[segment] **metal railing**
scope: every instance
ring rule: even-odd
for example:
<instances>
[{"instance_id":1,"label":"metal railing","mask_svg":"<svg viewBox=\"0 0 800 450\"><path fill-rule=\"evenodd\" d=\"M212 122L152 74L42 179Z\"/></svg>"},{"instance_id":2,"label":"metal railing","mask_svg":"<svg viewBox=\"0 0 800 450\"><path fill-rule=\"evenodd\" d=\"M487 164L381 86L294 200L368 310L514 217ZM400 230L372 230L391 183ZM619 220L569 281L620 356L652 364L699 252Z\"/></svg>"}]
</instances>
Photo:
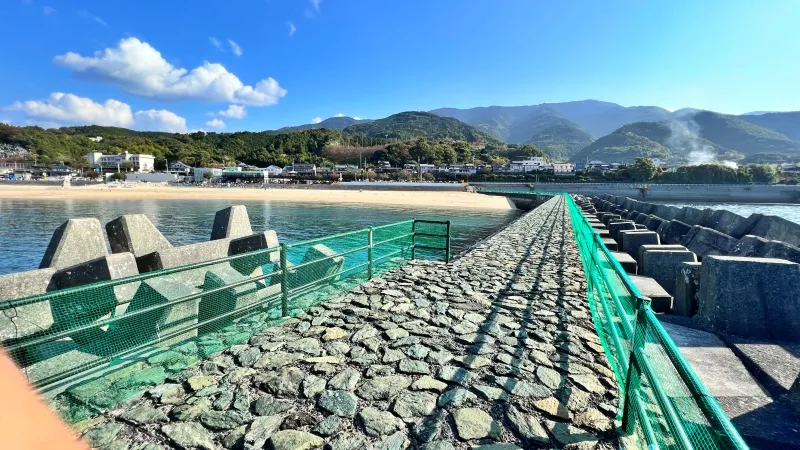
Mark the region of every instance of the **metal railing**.
<instances>
[{"instance_id":1,"label":"metal railing","mask_svg":"<svg viewBox=\"0 0 800 450\"><path fill-rule=\"evenodd\" d=\"M565 195L569 208L575 234L587 278L587 292L593 317L601 340L618 380L624 404L620 410L624 433L640 435L648 449L669 448L694 449L747 449L747 446L716 400L708 391L659 322L650 305L650 299L642 295L591 226L570 195Z\"/></svg>"},{"instance_id":2,"label":"metal railing","mask_svg":"<svg viewBox=\"0 0 800 450\"><path fill-rule=\"evenodd\" d=\"M54 389L70 394L69 387L100 376L116 365L145 364L146 368L160 365L149 360L155 354L172 352L192 342L190 354L183 355L179 363L161 364L168 374L182 369L202 358L243 340L336 294L350 289L412 259L450 260L450 221L408 220L264 249L228 257L0 302L0 316L8 320L0 323L0 343L14 359L33 384L44 392ZM18 327L35 322L39 329L31 332L31 327ZM89 409L96 413L105 408L89 404ZM130 391L129 385L108 395ZM116 382L108 382L112 391ZM84 403L94 400L80 399Z\"/></svg>"}]
</instances>

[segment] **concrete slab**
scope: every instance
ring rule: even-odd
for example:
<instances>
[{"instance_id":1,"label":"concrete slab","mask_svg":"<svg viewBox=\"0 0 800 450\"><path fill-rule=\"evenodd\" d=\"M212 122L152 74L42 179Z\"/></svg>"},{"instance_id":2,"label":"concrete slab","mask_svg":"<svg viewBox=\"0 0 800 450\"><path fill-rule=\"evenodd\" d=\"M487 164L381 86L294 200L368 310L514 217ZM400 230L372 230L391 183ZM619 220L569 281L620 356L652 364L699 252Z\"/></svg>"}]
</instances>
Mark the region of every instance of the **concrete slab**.
<instances>
[{"instance_id":1,"label":"concrete slab","mask_svg":"<svg viewBox=\"0 0 800 450\"><path fill-rule=\"evenodd\" d=\"M620 242L620 248L637 260L638 265L642 262L638 259L639 255L639 248L643 245L660 245L660 240L656 232L650 231L629 230L620 232L618 242Z\"/></svg>"},{"instance_id":2,"label":"concrete slab","mask_svg":"<svg viewBox=\"0 0 800 450\"><path fill-rule=\"evenodd\" d=\"M685 246L679 245L652 244L650 245L642 245L639 249L638 259L639 261L643 260L644 253L648 251L655 250L655 251L664 250L687 250Z\"/></svg>"},{"instance_id":3,"label":"concrete slab","mask_svg":"<svg viewBox=\"0 0 800 450\"><path fill-rule=\"evenodd\" d=\"M0 315L0 341L28 336L49 329L54 322L49 302L45 300L18 307L13 310L9 310ZM0 276L0 302L44 293L56 288L51 279L57 271L53 269L40 269L36 270L4 275Z\"/></svg>"},{"instance_id":4,"label":"concrete slab","mask_svg":"<svg viewBox=\"0 0 800 450\"><path fill-rule=\"evenodd\" d=\"M629 275L632 281L643 295L651 299L651 306L655 312L667 312L671 310L673 298L657 281L649 277L637 275Z\"/></svg>"},{"instance_id":5,"label":"concrete slab","mask_svg":"<svg viewBox=\"0 0 800 450\"><path fill-rule=\"evenodd\" d=\"M638 273L654 278L670 295L675 296L676 279L679 275L679 270L683 262L697 262L696 256L693 252L686 250L666 250L651 250L642 253L642 263Z\"/></svg>"},{"instance_id":6,"label":"concrete slab","mask_svg":"<svg viewBox=\"0 0 800 450\"><path fill-rule=\"evenodd\" d=\"M614 251L618 249L618 245L617 242L610 238L602 238L602 240L605 246L610 250Z\"/></svg>"},{"instance_id":7,"label":"concrete slab","mask_svg":"<svg viewBox=\"0 0 800 450\"><path fill-rule=\"evenodd\" d=\"M608 228L609 234L612 239L618 239L618 232L626 230L631 230L635 229L634 222L629 220L620 220L618 221L613 221L609 223Z\"/></svg>"},{"instance_id":8,"label":"concrete slab","mask_svg":"<svg viewBox=\"0 0 800 450\"><path fill-rule=\"evenodd\" d=\"M218 211L215 216L210 240L245 237L253 234L247 210L245 206L241 205L235 205Z\"/></svg>"}]
</instances>

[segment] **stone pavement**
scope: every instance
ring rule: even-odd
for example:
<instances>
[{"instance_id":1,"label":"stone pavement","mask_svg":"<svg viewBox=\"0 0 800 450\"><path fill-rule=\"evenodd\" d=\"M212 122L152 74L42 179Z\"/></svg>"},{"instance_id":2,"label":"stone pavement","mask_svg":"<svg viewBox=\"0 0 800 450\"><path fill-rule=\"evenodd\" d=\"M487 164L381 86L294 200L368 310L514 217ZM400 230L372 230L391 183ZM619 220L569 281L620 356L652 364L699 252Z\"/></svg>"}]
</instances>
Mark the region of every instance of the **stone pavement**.
<instances>
[{"instance_id":1,"label":"stone pavement","mask_svg":"<svg viewBox=\"0 0 800 450\"><path fill-rule=\"evenodd\" d=\"M535 209L449 265L418 260L334 298L252 338L248 344L237 345L171 377L125 405L76 425L84 440L99 449L306 449L424 449L617 448L614 430L618 389L596 334L585 297L584 276L564 200L560 196Z\"/></svg>"}]
</instances>

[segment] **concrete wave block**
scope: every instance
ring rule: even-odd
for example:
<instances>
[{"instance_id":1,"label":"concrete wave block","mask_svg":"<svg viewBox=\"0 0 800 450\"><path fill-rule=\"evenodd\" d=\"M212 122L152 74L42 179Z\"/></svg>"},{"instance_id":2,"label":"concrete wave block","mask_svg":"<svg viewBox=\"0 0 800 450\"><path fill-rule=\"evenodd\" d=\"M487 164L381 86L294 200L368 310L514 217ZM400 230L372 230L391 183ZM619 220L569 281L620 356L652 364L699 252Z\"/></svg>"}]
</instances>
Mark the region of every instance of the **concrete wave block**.
<instances>
[{"instance_id":1,"label":"concrete wave block","mask_svg":"<svg viewBox=\"0 0 800 450\"><path fill-rule=\"evenodd\" d=\"M211 240L230 238L235 238L249 236L253 234L247 210L245 206L241 205L235 205L218 211L215 215L211 236Z\"/></svg>"},{"instance_id":2,"label":"concrete wave block","mask_svg":"<svg viewBox=\"0 0 800 450\"><path fill-rule=\"evenodd\" d=\"M631 230L635 229L634 222L629 220L622 220L618 221L610 222L608 228L610 238L617 240L619 243L618 236L618 232L626 230Z\"/></svg>"},{"instance_id":3,"label":"concrete wave block","mask_svg":"<svg viewBox=\"0 0 800 450\"><path fill-rule=\"evenodd\" d=\"M675 287L681 264L685 262L697 262L696 256L693 252L686 250L666 250L650 250L642 253L641 265L639 271L643 275L651 277L657 281L670 295L674 296L676 292Z\"/></svg>"},{"instance_id":4,"label":"concrete wave block","mask_svg":"<svg viewBox=\"0 0 800 450\"><path fill-rule=\"evenodd\" d=\"M755 226L765 215L758 213L753 213L743 221L739 223L736 228L729 233L733 238L740 239L749 234Z\"/></svg>"},{"instance_id":5,"label":"concrete wave block","mask_svg":"<svg viewBox=\"0 0 800 450\"><path fill-rule=\"evenodd\" d=\"M695 226L683 239L682 244L690 250L694 252L701 257L705 257L711 255L728 255L735 252L738 241L730 236L713 229L707 228L700 226Z\"/></svg>"},{"instance_id":6,"label":"concrete wave block","mask_svg":"<svg viewBox=\"0 0 800 450\"><path fill-rule=\"evenodd\" d=\"M684 316L692 316L697 312L699 303L697 295L700 287L701 262L684 262L679 265L678 271L675 282L675 291L673 305L673 314Z\"/></svg>"},{"instance_id":7,"label":"concrete wave block","mask_svg":"<svg viewBox=\"0 0 800 450\"><path fill-rule=\"evenodd\" d=\"M123 312L135 294L140 283L134 282L111 287L99 285L88 290L74 294L64 291L53 296L50 301L51 308L56 327L74 327L91 323L102 318L109 318L114 311ZM61 290L109 280L121 279L139 274L133 253L119 253L106 256L59 271L52 277L57 289ZM75 333L70 337L81 345L100 339L104 330L99 327Z\"/></svg>"},{"instance_id":8,"label":"concrete wave block","mask_svg":"<svg viewBox=\"0 0 800 450\"><path fill-rule=\"evenodd\" d=\"M206 272L202 290L207 291L235 284L237 284L231 288L218 291L205 295L201 298L199 306L199 318L200 322L262 302L262 291L266 286L260 281L247 282L250 278L242 274L227 264L220 264L212 267ZM231 315L221 320L211 323L207 326L203 326L200 330L201 334L221 327L231 323L238 315Z\"/></svg>"},{"instance_id":9,"label":"concrete wave block","mask_svg":"<svg viewBox=\"0 0 800 450\"><path fill-rule=\"evenodd\" d=\"M715 210L713 214L704 222L701 225L707 228L710 228L725 234L729 235L741 225L747 221L747 219L739 215L726 210Z\"/></svg>"},{"instance_id":10,"label":"concrete wave block","mask_svg":"<svg viewBox=\"0 0 800 450\"><path fill-rule=\"evenodd\" d=\"M650 231L630 230L628 231L623 231L619 233L621 246L620 247L623 252L627 253L637 261L637 264L641 265L641 261L639 259L639 248L643 245L657 245L661 243L657 233Z\"/></svg>"},{"instance_id":11,"label":"concrete wave block","mask_svg":"<svg viewBox=\"0 0 800 450\"><path fill-rule=\"evenodd\" d=\"M612 214L608 214L604 215L601 219L601 221L604 225L608 226L609 223L613 221L617 221L621 219L620 215L616 213Z\"/></svg>"},{"instance_id":12,"label":"concrete wave block","mask_svg":"<svg viewBox=\"0 0 800 450\"><path fill-rule=\"evenodd\" d=\"M747 337L771 339L787 341L800 341L800 305L795 294L800 291L800 264L778 259L712 255L704 258L702 263L698 318L699 323L717 332Z\"/></svg>"},{"instance_id":13,"label":"concrete wave block","mask_svg":"<svg viewBox=\"0 0 800 450\"><path fill-rule=\"evenodd\" d=\"M321 283L330 283L336 281L339 276L332 276L340 271L344 264L344 256L333 256L337 253L323 244L317 244L309 248L306 252L301 263L306 265L298 269L293 270L290 276L290 285L292 289L319 281Z\"/></svg>"},{"instance_id":14,"label":"concrete wave block","mask_svg":"<svg viewBox=\"0 0 800 450\"><path fill-rule=\"evenodd\" d=\"M671 310L672 308L673 297L654 279L646 276L636 275L629 275L630 279L643 295L651 299L651 308L656 312L666 312Z\"/></svg>"},{"instance_id":15,"label":"concrete wave block","mask_svg":"<svg viewBox=\"0 0 800 450\"><path fill-rule=\"evenodd\" d=\"M647 227L648 230L655 232L666 220L658 216L654 215L650 215L647 219L643 224Z\"/></svg>"},{"instance_id":16,"label":"concrete wave block","mask_svg":"<svg viewBox=\"0 0 800 450\"><path fill-rule=\"evenodd\" d=\"M204 262L227 257L230 243L230 239L221 239L177 247L173 247L159 250L141 257L137 257L137 264L141 273L191 264Z\"/></svg>"},{"instance_id":17,"label":"concrete wave block","mask_svg":"<svg viewBox=\"0 0 800 450\"><path fill-rule=\"evenodd\" d=\"M199 312L200 296L177 304L160 307L138 315L122 319L111 326L108 332L114 346L121 348L154 340L158 340L158 345L169 346L197 336L198 332L196 328L189 329L169 338L169 334L197 324ZM194 276L189 277L187 273L179 273L156 277L142 282L126 312L128 314L158 305L164 305L172 301L201 292L194 284Z\"/></svg>"},{"instance_id":18,"label":"concrete wave block","mask_svg":"<svg viewBox=\"0 0 800 450\"><path fill-rule=\"evenodd\" d=\"M736 245L732 254L734 256L753 257L761 255L762 248L771 241L760 237L750 235L746 235L739 240Z\"/></svg>"},{"instance_id":19,"label":"concrete wave block","mask_svg":"<svg viewBox=\"0 0 800 450\"><path fill-rule=\"evenodd\" d=\"M669 244L676 244L681 242L683 237L693 228L688 224L676 219L671 221L662 223L662 224L657 231L658 232L662 242Z\"/></svg>"},{"instance_id":20,"label":"concrete wave block","mask_svg":"<svg viewBox=\"0 0 800 450\"><path fill-rule=\"evenodd\" d=\"M634 219L634 223L637 224L645 224L646 222L651 216L647 214L643 213L641 213Z\"/></svg>"},{"instance_id":21,"label":"concrete wave block","mask_svg":"<svg viewBox=\"0 0 800 450\"><path fill-rule=\"evenodd\" d=\"M105 238L99 220L92 218L81 218L79 219L70 219L56 229L45 252L44 256L40 264L39 269L51 268L56 269L61 269L105 256L107 252Z\"/></svg>"},{"instance_id":22,"label":"concrete wave block","mask_svg":"<svg viewBox=\"0 0 800 450\"><path fill-rule=\"evenodd\" d=\"M0 314L0 340L25 337L50 328L54 322L49 302L45 300L7 310ZM0 302L44 293L56 289L51 277L56 273L56 269L40 269L36 270L10 274L0 276Z\"/></svg>"},{"instance_id":23,"label":"concrete wave block","mask_svg":"<svg viewBox=\"0 0 800 450\"><path fill-rule=\"evenodd\" d=\"M797 263L800 263L800 248L791 245L780 241L768 241L759 252L759 256L782 259Z\"/></svg>"},{"instance_id":24,"label":"concrete wave block","mask_svg":"<svg viewBox=\"0 0 800 450\"><path fill-rule=\"evenodd\" d=\"M749 234L762 237L767 239L785 242L792 245L800 247L800 224L794 223L780 217L768 215L762 217L748 233Z\"/></svg>"},{"instance_id":25,"label":"concrete wave block","mask_svg":"<svg viewBox=\"0 0 800 450\"><path fill-rule=\"evenodd\" d=\"M113 253L131 252L137 258L156 251L172 247L172 245L161 233L144 214L133 214L121 216L106 224L106 230L111 248Z\"/></svg>"}]
</instances>

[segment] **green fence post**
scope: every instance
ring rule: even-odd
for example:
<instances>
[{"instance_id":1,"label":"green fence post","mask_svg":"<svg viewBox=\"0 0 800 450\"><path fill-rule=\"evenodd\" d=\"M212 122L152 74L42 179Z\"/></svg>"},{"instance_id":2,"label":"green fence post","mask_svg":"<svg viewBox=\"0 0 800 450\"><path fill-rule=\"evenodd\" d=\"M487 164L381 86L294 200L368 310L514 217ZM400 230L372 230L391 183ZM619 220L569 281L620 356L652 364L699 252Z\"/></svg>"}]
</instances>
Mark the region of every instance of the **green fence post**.
<instances>
[{"instance_id":1,"label":"green fence post","mask_svg":"<svg viewBox=\"0 0 800 450\"><path fill-rule=\"evenodd\" d=\"M451 248L451 224L450 220L446 220L446 249L445 262L448 263L450 262Z\"/></svg>"},{"instance_id":2,"label":"green fence post","mask_svg":"<svg viewBox=\"0 0 800 450\"><path fill-rule=\"evenodd\" d=\"M412 240L411 247L411 259L413 260L415 259L416 251L416 225L417 221L414 217L412 224L412 231L411 236Z\"/></svg>"},{"instance_id":3,"label":"green fence post","mask_svg":"<svg viewBox=\"0 0 800 450\"><path fill-rule=\"evenodd\" d=\"M369 226L368 245L368 278L371 279L373 278L373 241L374 243L373 236L373 228Z\"/></svg>"},{"instance_id":4,"label":"green fence post","mask_svg":"<svg viewBox=\"0 0 800 450\"><path fill-rule=\"evenodd\" d=\"M282 317L288 317L288 270L286 244L280 244L280 249L281 285L281 303Z\"/></svg>"}]
</instances>

